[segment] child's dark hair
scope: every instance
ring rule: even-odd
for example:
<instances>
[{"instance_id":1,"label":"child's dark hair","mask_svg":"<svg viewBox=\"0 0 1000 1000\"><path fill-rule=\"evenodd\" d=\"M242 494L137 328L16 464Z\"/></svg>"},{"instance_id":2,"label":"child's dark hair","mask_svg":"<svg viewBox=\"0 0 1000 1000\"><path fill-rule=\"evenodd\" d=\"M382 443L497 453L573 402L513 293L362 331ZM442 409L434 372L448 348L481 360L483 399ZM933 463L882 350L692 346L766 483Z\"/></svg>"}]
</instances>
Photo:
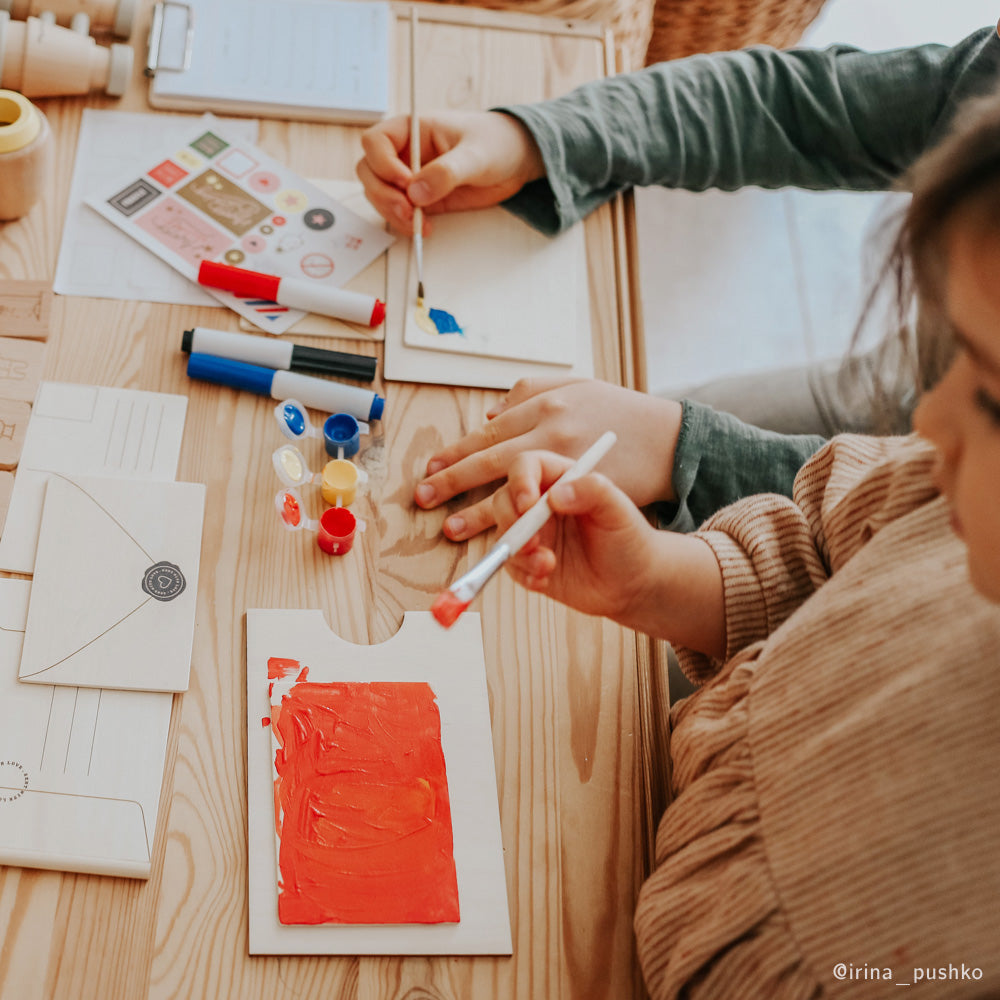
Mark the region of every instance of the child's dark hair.
<instances>
[{"instance_id":1,"label":"child's dark hair","mask_svg":"<svg viewBox=\"0 0 1000 1000\"><path fill-rule=\"evenodd\" d=\"M1000 91L970 102L957 116L947 137L915 163L900 185L913 195L896 224L896 233L878 285L888 281L893 292L893 322L898 335L887 339L875 386L874 411L881 431L902 430L900 412L909 413L913 390L920 394L940 380L954 353L954 341L946 315L946 258L949 226L961 214L969 214L1000 237ZM865 314L871 309L878 289L871 292ZM844 371L850 377L853 365L849 359ZM864 317L854 338L857 342Z\"/></svg>"}]
</instances>

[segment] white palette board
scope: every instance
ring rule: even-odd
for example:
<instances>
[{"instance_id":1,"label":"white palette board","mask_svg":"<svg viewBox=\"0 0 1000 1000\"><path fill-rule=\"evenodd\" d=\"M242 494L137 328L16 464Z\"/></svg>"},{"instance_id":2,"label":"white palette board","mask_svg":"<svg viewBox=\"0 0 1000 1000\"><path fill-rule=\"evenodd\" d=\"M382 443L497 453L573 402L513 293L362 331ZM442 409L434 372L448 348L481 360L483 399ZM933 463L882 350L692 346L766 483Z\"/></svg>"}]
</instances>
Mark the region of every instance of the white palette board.
<instances>
[{"instance_id":1,"label":"white palette board","mask_svg":"<svg viewBox=\"0 0 1000 1000\"><path fill-rule=\"evenodd\" d=\"M475 354L460 350L430 349L407 342L406 330L416 298L411 240L400 240L388 249L387 262L384 378L388 380L501 389L507 390L521 377L593 377L594 368L584 228L578 225L565 234L576 246L547 259L545 268L532 269L529 286L521 288L519 294L528 301L539 301L545 294L562 303L563 314L577 317L572 345L559 364ZM442 272L452 276L440 289L425 281L428 305L446 309L462 321L453 302L447 300L448 285L461 287L467 259L475 252L482 238L478 211L455 214L453 224L446 223L446 232L454 236L445 247L446 254L432 248L439 231L424 240L425 258L435 252L441 259ZM461 294L473 296L477 302L493 304L493 296L488 283L471 285ZM529 319L527 328L534 339L543 340L547 335L541 324ZM490 254L516 254L517 246L491 247ZM454 334L437 337L444 344L459 340ZM528 229L525 223L512 219L512 224ZM498 207L487 211L506 213ZM442 217L435 218L436 228Z\"/></svg>"},{"instance_id":2,"label":"white palette board","mask_svg":"<svg viewBox=\"0 0 1000 1000\"><path fill-rule=\"evenodd\" d=\"M498 207L479 211L435 216L433 234L424 240L424 286L427 292L426 306L447 310L462 328L462 334L435 334L419 326L413 308L406 310L403 339L408 347L570 367L576 356L576 330L581 323L589 327L588 297L579 295L581 285L586 290L586 263L583 227L576 226L553 238L541 234L510 213ZM417 285L415 254L408 257L407 301L416 301Z\"/></svg>"},{"instance_id":3,"label":"white palette board","mask_svg":"<svg viewBox=\"0 0 1000 1000\"><path fill-rule=\"evenodd\" d=\"M160 114L84 108L80 127L69 197L53 288L57 294L190 305L213 306L219 303L196 283L185 278L152 252L138 251L134 240L92 211L84 202L86 196L115 182L125 170L141 171L145 167L149 148L161 146L165 142L180 143L191 131L190 118ZM226 130L248 142L256 142L259 122L251 119L223 119Z\"/></svg>"},{"instance_id":4,"label":"white palette board","mask_svg":"<svg viewBox=\"0 0 1000 1000\"><path fill-rule=\"evenodd\" d=\"M175 480L188 401L186 396L69 383L41 382L32 410L0 544L0 570L29 574L33 572L46 481L50 473L166 481Z\"/></svg>"},{"instance_id":5,"label":"white palette board","mask_svg":"<svg viewBox=\"0 0 1000 1000\"><path fill-rule=\"evenodd\" d=\"M509 955L512 951L481 628L478 614L466 614L447 632L428 613L406 612L399 633L380 645L363 646L347 642L330 631L320 610L247 610L247 660L249 953L254 954L488 954ZM461 917L457 923L374 925L282 925L278 919L272 742L270 727L260 723L270 715L268 660L273 657L295 660L309 668L309 682L356 681L425 681L432 687L438 702L449 793Z\"/></svg>"},{"instance_id":6,"label":"white palette board","mask_svg":"<svg viewBox=\"0 0 1000 1000\"><path fill-rule=\"evenodd\" d=\"M1 864L148 879L150 874L173 695L19 684L17 674L32 585L23 580L0 579L0 701L4 706L4 723L0 730L0 860Z\"/></svg>"},{"instance_id":7,"label":"white palette board","mask_svg":"<svg viewBox=\"0 0 1000 1000\"><path fill-rule=\"evenodd\" d=\"M188 686L196 606L205 488L203 484L86 477L71 478L53 473L47 482L27 627L18 675L22 682L149 691L185 691Z\"/></svg>"}]
</instances>

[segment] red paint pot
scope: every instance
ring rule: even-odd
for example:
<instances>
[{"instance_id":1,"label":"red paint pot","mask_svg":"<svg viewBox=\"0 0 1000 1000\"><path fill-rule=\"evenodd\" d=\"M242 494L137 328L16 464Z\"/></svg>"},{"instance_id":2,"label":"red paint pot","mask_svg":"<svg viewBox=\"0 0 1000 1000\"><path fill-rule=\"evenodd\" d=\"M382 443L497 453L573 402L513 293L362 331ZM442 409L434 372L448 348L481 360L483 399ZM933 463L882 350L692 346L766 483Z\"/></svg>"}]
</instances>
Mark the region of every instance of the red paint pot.
<instances>
[{"instance_id":1,"label":"red paint pot","mask_svg":"<svg viewBox=\"0 0 1000 1000\"><path fill-rule=\"evenodd\" d=\"M332 507L327 509L320 519L318 531L317 542L322 551L332 555L341 555L347 553L352 547L356 531L357 523L355 516L345 507Z\"/></svg>"}]
</instances>

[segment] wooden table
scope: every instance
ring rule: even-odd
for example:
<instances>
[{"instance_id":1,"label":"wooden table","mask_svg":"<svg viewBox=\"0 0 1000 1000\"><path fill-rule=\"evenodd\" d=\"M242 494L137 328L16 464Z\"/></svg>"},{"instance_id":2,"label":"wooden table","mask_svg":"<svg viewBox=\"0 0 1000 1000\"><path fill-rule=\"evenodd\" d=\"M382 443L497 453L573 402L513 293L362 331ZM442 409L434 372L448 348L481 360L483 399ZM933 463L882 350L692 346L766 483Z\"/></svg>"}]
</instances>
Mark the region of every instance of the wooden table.
<instances>
[{"instance_id":1,"label":"wooden table","mask_svg":"<svg viewBox=\"0 0 1000 1000\"><path fill-rule=\"evenodd\" d=\"M412 489L432 451L482 422L498 393L401 383L375 384L387 398L387 415L374 444L384 446L384 460L357 511L369 526L349 559L331 561L302 537L285 534L274 515L272 401L186 378L179 331L194 324L237 329L236 315L210 308L56 297L45 372L48 379L188 394L190 401L178 478L208 484L191 689L175 698L152 876L148 882L0 867L0 996L5 1000L44 998L440 998L618 998L642 995L630 921L648 847L647 774L641 765L638 675L648 685L648 650L629 633L517 589L504 575L478 601L483 625L514 951L513 958L249 958L247 949L246 846L245 610L249 607L321 607L334 631L354 642L379 643L397 632L404 610L426 610L441 586L484 554L487 538L456 546L439 534L446 511L422 512L412 503ZM425 106L474 109L553 96L610 71L612 46L596 26L433 4L420 6L421 30L431 37L436 68L422 85ZM82 110L85 106L148 110L140 70L120 103L100 96L40 101L57 137L58 155L52 194L24 219L0 226L0 277L50 280L54 274ZM614 383L641 384L633 298L629 287L627 207L617 201L586 220L596 373ZM351 179L360 151L359 128L262 120L259 145L304 176ZM398 8L397 108L407 109L407 7ZM133 36L138 65L144 62L148 4ZM312 341L322 346L356 349L358 342Z\"/></svg>"}]
</instances>

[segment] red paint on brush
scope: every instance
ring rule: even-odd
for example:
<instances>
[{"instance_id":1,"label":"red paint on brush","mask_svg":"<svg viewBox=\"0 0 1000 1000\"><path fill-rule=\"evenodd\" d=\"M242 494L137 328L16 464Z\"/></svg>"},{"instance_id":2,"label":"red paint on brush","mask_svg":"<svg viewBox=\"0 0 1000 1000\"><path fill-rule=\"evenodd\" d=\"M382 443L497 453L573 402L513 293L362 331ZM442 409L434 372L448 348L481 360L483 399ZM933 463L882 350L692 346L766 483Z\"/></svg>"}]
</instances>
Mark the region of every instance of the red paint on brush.
<instances>
[{"instance_id":1,"label":"red paint on brush","mask_svg":"<svg viewBox=\"0 0 1000 1000\"><path fill-rule=\"evenodd\" d=\"M431 607L431 612L437 621L445 628L450 628L472 601L462 601L450 590L446 590L439 595Z\"/></svg>"}]
</instances>

